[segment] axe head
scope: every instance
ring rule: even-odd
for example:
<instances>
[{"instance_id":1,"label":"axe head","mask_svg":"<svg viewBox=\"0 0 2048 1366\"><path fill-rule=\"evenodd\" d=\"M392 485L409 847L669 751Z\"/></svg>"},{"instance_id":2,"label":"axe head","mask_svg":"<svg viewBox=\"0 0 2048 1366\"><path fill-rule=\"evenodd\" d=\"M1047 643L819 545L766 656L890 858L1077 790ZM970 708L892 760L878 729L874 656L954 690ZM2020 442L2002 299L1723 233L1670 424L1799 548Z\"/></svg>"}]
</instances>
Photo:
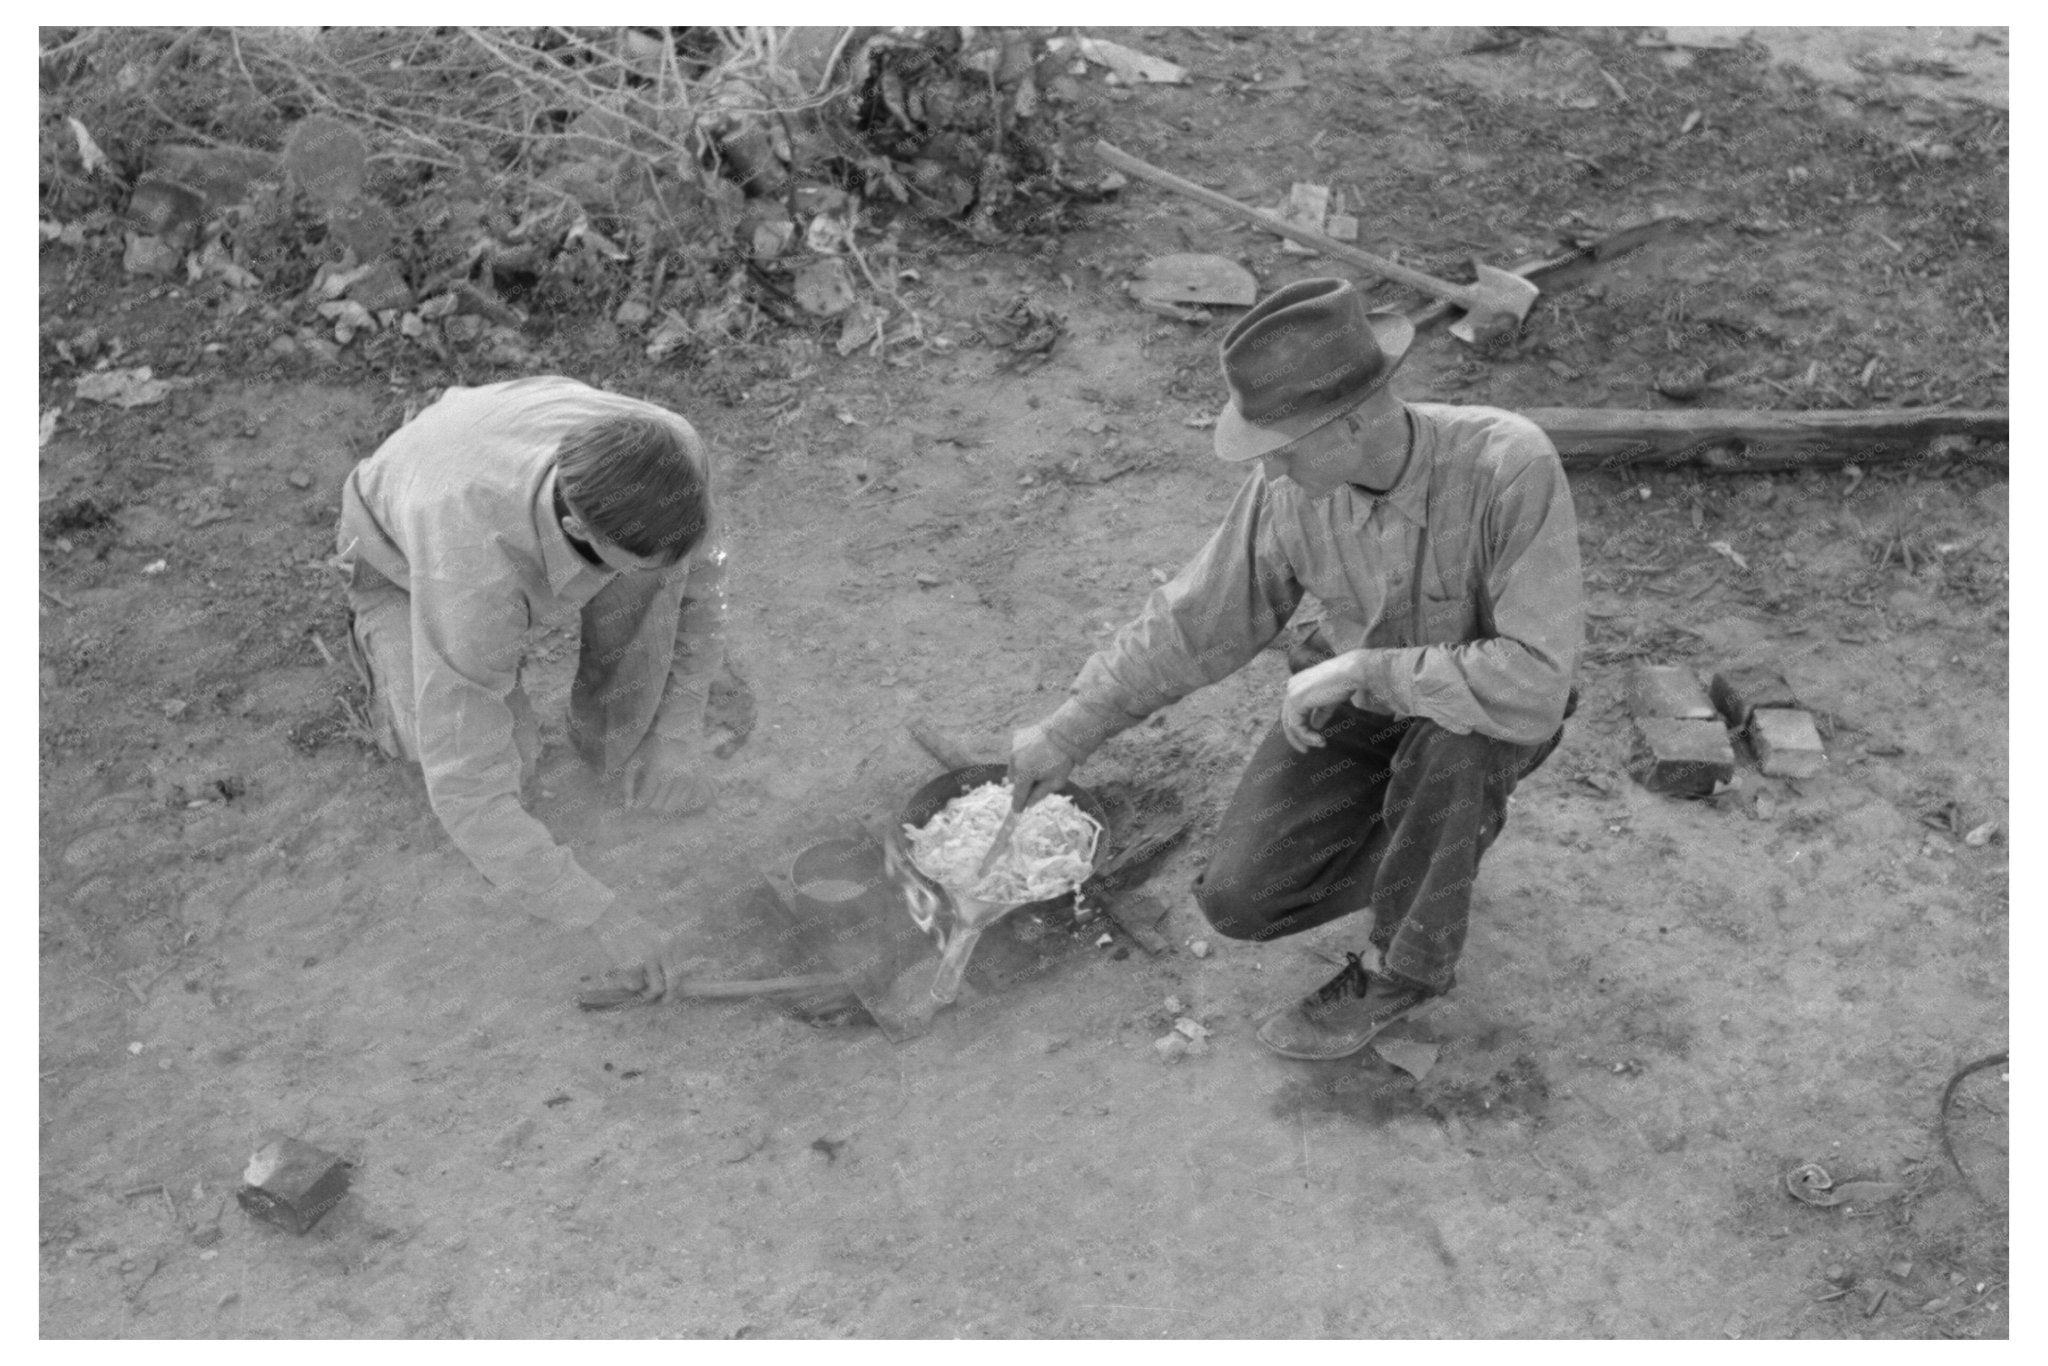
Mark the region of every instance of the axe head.
<instances>
[{"instance_id":1,"label":"axe head","mask_svg":"<svg viewBox=\"0 0 2048 1366\"><path fill-rule=\"evenodd\" d=\"M1489 345L1512 336L1541 293L1532 281L1513 273L1474 260L1475 282L1462 291L1467 301L1465 315L1450 326L1449 331L1460 340L1473 345Z\"/></svg>"}]
</instances>

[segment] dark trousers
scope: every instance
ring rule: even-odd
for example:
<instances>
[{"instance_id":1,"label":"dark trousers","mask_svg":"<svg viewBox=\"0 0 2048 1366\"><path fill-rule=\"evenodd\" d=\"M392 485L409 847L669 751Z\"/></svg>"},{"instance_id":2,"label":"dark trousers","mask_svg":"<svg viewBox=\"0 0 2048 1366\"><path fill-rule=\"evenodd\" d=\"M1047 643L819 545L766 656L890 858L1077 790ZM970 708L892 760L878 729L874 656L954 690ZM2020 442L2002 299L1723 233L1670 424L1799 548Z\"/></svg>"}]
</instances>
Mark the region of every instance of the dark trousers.
<instances>
[{"instance_id":1,"label":"dark trousers","mask_svg":"<svg viewBox=\"0 0 2048 1366\"><path fill-rule=\"evenodd\" d=\"M1370 940L1382 951L1385 970L1439 991L1448 990L1466 937L1471 895L1480 859L1504 826L1508 796L1557 746L1563 727L1538 746L1519 745L1477 734L1457 735L1428 720L1370 713L1341 704L1320 732L1328 744L1305 754L1295 754L1277 723L1263 739L1229 803L1207 868L1195 885L1197 903L1217 932L1238 939L1264 940L1295 934L1369 907L1375 916Z\"/></svg>"}]
</instances>

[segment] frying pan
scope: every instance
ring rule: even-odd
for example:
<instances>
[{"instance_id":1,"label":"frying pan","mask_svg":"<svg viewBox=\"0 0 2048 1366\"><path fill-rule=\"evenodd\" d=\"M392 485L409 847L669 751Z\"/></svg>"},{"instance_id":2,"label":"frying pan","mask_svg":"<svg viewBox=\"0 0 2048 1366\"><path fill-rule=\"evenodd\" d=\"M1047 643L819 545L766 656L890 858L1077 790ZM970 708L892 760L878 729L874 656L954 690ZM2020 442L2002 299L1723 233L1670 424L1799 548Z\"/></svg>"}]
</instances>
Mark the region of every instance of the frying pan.
<instances>
[{"instance_id":1,"label":"frying pan","mask_svg":"<svg viewBox=\"0 0 2048 1366\"><path fill-rule=\"evenodd\" d=\"M890 830L887 842L888 870L901 889L913 919L939 941L942 956L939 971L930 992L935 1002L949 1004L955 997L968 962L982 933L1006 916L1021 910L1054 911L1071 904L1073 892L1031 903L991 903L955 895L915 867L902 826L921 828L951 800L986 784L1003 782L1009 774L1006 764L970 764L952 767L917 790L905 805L900 823ZM1109 817L1101 802L1085 788L1069 782L1056 789L1102 827L1090 867L1099 867L1110 851Z\"/></svg>"}]
</instances>

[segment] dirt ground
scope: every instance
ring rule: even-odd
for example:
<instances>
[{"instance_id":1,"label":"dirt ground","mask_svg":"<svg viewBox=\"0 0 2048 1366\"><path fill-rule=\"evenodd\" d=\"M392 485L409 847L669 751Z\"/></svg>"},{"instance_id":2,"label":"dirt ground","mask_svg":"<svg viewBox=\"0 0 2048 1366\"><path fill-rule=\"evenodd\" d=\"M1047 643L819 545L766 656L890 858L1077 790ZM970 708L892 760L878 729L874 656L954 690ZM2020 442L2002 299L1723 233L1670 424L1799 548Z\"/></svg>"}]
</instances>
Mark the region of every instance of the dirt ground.
<instances>
[{"instance_id":1,"label":"dirt ground","mask_svg":"<svg viewBox=\"0 0 2048 1366\"><path fill-rule=\"evenodd\" d=\"M734 536L731 680L716 808L672 822L596 803L560 735L571 639L537 641L532 684L551 723L538 810L601 878L654 893L722 969L763 965L730 895L852 818L885 823L936 766L904 732L923 717L996 754L1215 524L1237 480L1208 454L1220 332L1138 311L1118 285L1146 255L1196 249L1243 259L1267 288L1329 267L1137 185L1064 235L993 250L928 237L911 294L941 345L877 360L789 334L688 369L653 364L603 316L538 321L526 356L275 361L261 318L120 276L118 248L42 248L45 334L92 325L185 386L132 412L81 403L46 345L42 402L65 411L40 460L40 1330L45 1337L2003 1337L2008 1329L2005 1070L1963 1084L1950 1128L1975 1194L1942 1156L1935 1103L1955 1068L2007 1046L2007 498L2003 449L1943 449L1849 473L1576 475L1590 621L1582 706L1485 864L1458 988L1409 1030L1441 1051L1419 1082L1380 1059L1303 1067L1258 1049L1252 1019L1328 976L1359 924L1259 946L1209 933L1186 890L1242 761L1275 712L1285 664L1274 654L1108 745L1078 776L1108 792L1175 794L1196 832L1152 877L1169 954L1053 919L999 929L1042 970L966 996L914 1042L802 1024L761 1003L580 1014L595 955L501 907L437 827L417 773L382 761L347 732L343 610L323 570L341 478L437 386L553 370L669 402L714 440ZM2004 78L1949 77L1888 47L1815 77L1756 48L1646 46L1637 30L1518 34L1479 54L1480 30L1170 30L1116 35L1198 73L1186 88L1084 87L1101 136L1246 201L1276 203L1295 179L1341 187L1375 247L1450 273L1475 251L1505 261L1662 211L1696 214L1695 228L1541 304L1505 354L1476 357L1436 329L1398 383L1407 398L1520 406L1679 407L1650 384L1671 363L1704 362L1712 407L2006 406ZM1622 681L1641 659L1715 668L1773 660L1826 728L1827 772L1686 803L1632 783ZM354 1161L352 1192L306 1237L251 1220L233 1200L248 1153L275 1128ZM1814 1209L1787 1198L1783 1175L1812 1161L1904 1190L1867 1210ZM1020 362L979 322L1025 296L1065 318L1050 356ZM1925 46L2003 68L2004 31L1944 31ZM1153 1047L1182 1013L1212 1030L1207 1053L1168 1064Z\"/></svg>"}]
</instances>

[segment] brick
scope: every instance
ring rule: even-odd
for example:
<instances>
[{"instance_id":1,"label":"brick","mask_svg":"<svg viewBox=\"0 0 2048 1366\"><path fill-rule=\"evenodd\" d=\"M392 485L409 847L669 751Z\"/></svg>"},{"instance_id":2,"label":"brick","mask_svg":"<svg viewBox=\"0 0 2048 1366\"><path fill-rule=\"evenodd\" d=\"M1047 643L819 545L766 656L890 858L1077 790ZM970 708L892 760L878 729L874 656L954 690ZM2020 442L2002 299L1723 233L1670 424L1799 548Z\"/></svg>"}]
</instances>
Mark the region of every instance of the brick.
<instances>
[{"instance_id":1,"label":"brick","mask_svg":"<svg viewBox=\"0 0 2048 1366\"><path fill-rule=\"evenodd\" d=\"M1768 665L1754 665L1717 672L1711 681L1711 694L1714 705L1730 726L1740 729L1748 724L1751 715L1757 708L1793 708L1799 705L1798 699L1781 673Z\"/></svg>"},{"instance_id":2,"label":"brick","mask_svg":"<svg viewBox=\"0 0 2048 1366\"><path fill-rule=\"evenodd\" d=\"M243 1175L244 1185L237 1193L238 1202L253 1215L298 1234L306 1233L346 1193L349 1183L349 1164L337 1155L289 1136L272 1136L251 1158Z\"/></svg>"},{"instance_id":3,"label":"brick","mask_svg":"<svg viewBox=\"0 0 2048 1366\"><path fill-rule=\"evenodd\" d=\"M1825 768L1826 756L1822 740L1810 713L1792 708L1765 707L1753 711L1746 735L1761 771L1770 776L1798 778L1815 776Z\"/></svg>"},{"instance_id":4,"label":"brick","mask_svg":"<svg viewBox=\"0 0 2048 1366\"><path fill-rule=\"evenodd\" d=\"M1688 719L1640 718L1635 722L1641 746L1630 771L1637 781L1652 791L1681 796L1710 796L1717 784L1733 780L1736 759L1727 731L1719 721Z\"/></svg>"},{"instance_id":5,"label":"brick","mask_svg":"<svg viewBox=\"0 0 2048 1366\"><path fill-rule=\"evenodd\" d=\"M1712 720L1717 715L1710 698L1691 669L1683 666L1639 664L1631 673L1628 686L1628 704L1631 715L1637 718Z\"/></svg>"}]
</instances>

